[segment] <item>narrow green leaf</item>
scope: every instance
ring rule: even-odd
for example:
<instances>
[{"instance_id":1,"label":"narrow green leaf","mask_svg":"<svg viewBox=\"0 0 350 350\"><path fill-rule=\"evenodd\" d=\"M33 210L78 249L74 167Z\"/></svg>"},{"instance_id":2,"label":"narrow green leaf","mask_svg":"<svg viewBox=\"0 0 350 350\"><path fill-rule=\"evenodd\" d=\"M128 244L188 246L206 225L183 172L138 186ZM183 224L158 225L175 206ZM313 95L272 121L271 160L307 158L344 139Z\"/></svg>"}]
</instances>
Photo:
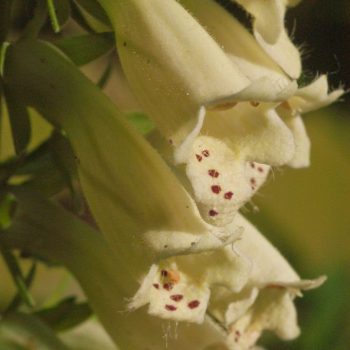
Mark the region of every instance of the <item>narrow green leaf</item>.
<instances>
[{"instance_id":1,"label":"narrow green leaf","mask_svg":"<svg viewBox=\"0 0 350 350\"><path fill-rule=\"evenodd\" d=\"M95 32L81 12L80 8L74 3L76 2L71 1L71 16L74 21L83 29L89 33L95 33Z\"/></svg>"},{"instance_id":2,"label":"narrow green leaf","mask_svg":"<svg viewBox=\"0 0 350 350\"><path fill-rule=\"evenodd\" d=\"M48 326L39 319L34 316L21 313L13 313L5 316L0 323L0 338L4 341L18 345L29 344L25 349L55 350L69 350Z\"/></svg>"},{"instance_id":3,"label":"narrow green leaf","mask_svg":"<svg viewBox=\"0 0 350 350\"><path fill-rule=\"evenodd\" d=\"M37 311L35 314L38 317L56 331L64 331L77 326L87 320L93 313L88 303L77 303L74 297L68 297L60 302L55 306Z\"/></svg>"},{"instance_id":4,"label":"narrow green leaf","mask_svg":"<svg viewBox=\"0 0 350 350\"><path fill-rule=\"evenodd\" d=\"M110 26L110 22L109 19L104 10L98 2L94 0L74 0L75 2L91 15L103 23Z\"/></svg>"},{"instance_id":5,"label":"narrow green leaf","mask_svg":"<svg viewBox=\"0 0 350 350\"><path fill-rule=\"evenodd\" d=\"M114 46L114 34L110 32L94 34L89 34L72 37L63 39L56 42L55 41L55 45L65 53L76 65L80 66L88 63L94 60L112 50Z\"/></svg>"},{"instance_id":6,"label":"narrow green leaf","mask_svg":"<svg viewBox=\"0 0 350 350\"><path fill-rule=\"evenodd\" d=\"M47 0L47 4L52 27L55 33L57 33L61 31L61 29L68 20L70 17L70 4L68 0Z\"/></svg>"},{"instance_id":7,"label":"narrow green leaf","mask_svg":"<svg viewBox=\"0 0 350 350\"><path fill-rule=\"evenodd\" d=\"M6 40L9 29L11 18L11 10L12 0L1 0L0 3L0 45Z\"/></svg>"},{"instance_id":8,"label":"narrow green leaf","mask_svg":"<svg viewBox=\"0 0 350 350\"><path fill-rule=\"evenodd\" d=\"M26 282L20 267L15 256L12 253L12 252L2 245L0 245L0 250L6 264L17 288L18 292L22 299L25 304L29 307L34 307L34 301L27 289Z\"/></svg>"},{"instance_id":9,"label":"narrow green leaf","mask_svg":"<svg viewBox=\"0 0 350 350\"><path fill-rule=\"evenodd\" d=\"M25 27L23 31L22 39L27 38L36 38L38 35L40 31L46 22L48 13L48 10L47 5L45 0L37 0L34 8L32 17L28 22Z\"/></svg>"},{"instance_id":10,"label":"narrow green leaf","mask_svg":"<svg viewBox=\"0 0 350 350\"><path fill-rule=\"evenodd\" d=\"M5 59L6 55L7 48L8 48L10 44L7 42L3 42L1 43L0 52L0 75L3 76L4 66Z\"/></svg>"},{"instance_id":11,"label":"narrow green leaf","mask_svg":"<svg viewBox=\"0 0 350 350\"><path fill-rule=\"evenodd\" d=\"M0 197L0 229L5 229L10 226L11 223L13 210L15 206L16 201L13 195L9 194L1 194Z\"/></svg>"},{"instance_id":12,"label":"narrow green leaf","mask_svg":"<svg viewBox=\"0 0 350 350\"><path fill-rule=\"evenodd\" d=\"M37 268L37 264L34 260L29 271L24 279L25 285L28 290L31 286L35 276ZM17 293L9 305L6 309L4 313L8 313L16 311L19 306L20 306L22 302L22 298L19 292L17 292Z\"/></svg>"}]
</instances>

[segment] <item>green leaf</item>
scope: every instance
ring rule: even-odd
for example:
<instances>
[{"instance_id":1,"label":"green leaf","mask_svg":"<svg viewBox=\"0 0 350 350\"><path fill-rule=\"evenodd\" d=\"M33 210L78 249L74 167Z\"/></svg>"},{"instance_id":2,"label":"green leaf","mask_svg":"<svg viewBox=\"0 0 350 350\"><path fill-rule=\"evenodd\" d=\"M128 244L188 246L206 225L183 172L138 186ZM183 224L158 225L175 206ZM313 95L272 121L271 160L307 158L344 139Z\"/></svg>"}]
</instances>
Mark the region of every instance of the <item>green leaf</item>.
<instances>
[{"instance_id":1,"label":"green leaf","mask_svg":"<svg viewBox=\"0 0 350 350\"><path fill-rule=\"evenodd\" d=\"M6 86L4 86L4 92L9 115L10 119L11 129L14 142L15 150L17 155L21 155L25 150L30 140L31 130L29 114L26 108L16 97L16 95L13 90Z\"/></svg>"},{"instance_id":2,"label":"green leaf","mask_svg":"<svg viewBox=\"0 0 350 350\"><path fill-rule=\"evenodd\" d=\"M13 255L11 251L7 249L4 245L0 245L0 251L8 268L10 273L17 288L19 294L21 298L26 305L31 308L34 306L34 301L31 296L27 289L26 282L20 267L15 256Z\"/></svg>"},{"instance_id":3,"label":"green leaf","mask_svg":"<svg viewBox=\"0 0 350 350\"><path fill-rule=\"evenodd\" d=\"M94 17L103 23L109 26L110 26L110 22L108 17L105 12L101 6L97 1L93 0L74 0L74 1L92 16Z\"/></svg>"},{"instance_id":4,"label":"green leaf","mask_svg":"<svg viewBox=\"0 0 350 350\"><path fill-rule=\"evenodd\" d=\"M19 345L27 344L26 349L55 350L69 350L57 337L52 330L48 327L39 319L31 315L27 315L22 313L14 313L6 316L0 321L0 339L7 342L7 343ZM12 348L17 350L19 348Z\"/></svg>"},{"instance_id":5,"label":"green leaf","mask_svg":"<svg viewBox=\"0 0 350 350\"><path fill-rule=\"evenodd\" d=\"M87 320L93 313L88 303L77 303L74 297L68 297L56 305L55 306L38 311L34 314L56 331L64 331L77 326Z\"/></svg>"},{"instance_id":6,"label":"green leaf","mask_svg":"<svg viewBox=\"0 0 350 350\"><path fill-rule=\"evenodd\" d=\"M135 126L142 134L146 134L151 131L154 127L154 125L150 119L144 114L139 112L133 112L127 114L127 118L129 122Z\"/></svg>"},{"instance_id":7,"label":"green leaf","mask_svg":"<svg viewBox=\"0 0 350 350\"><path fill-rule=\"evenodd\" d=\"M47 0L47 4L52 27L55 33L58 33L70 17L70 4L68 0Z\"/></svg>"},{"instance_id":8,"label":"green leaf","mask_svg":"<svg viewBox=\"0 0 350 350\"><path fill-rule=\"evenodd\" d=\"M110 32L94 34L89 34L72 37L63 39L56 42L55 41L55 45L65 53L76 65L80 66L88 63L107 53L113 49L114 45L114 34Z\"/></svg>"}]
</instances>

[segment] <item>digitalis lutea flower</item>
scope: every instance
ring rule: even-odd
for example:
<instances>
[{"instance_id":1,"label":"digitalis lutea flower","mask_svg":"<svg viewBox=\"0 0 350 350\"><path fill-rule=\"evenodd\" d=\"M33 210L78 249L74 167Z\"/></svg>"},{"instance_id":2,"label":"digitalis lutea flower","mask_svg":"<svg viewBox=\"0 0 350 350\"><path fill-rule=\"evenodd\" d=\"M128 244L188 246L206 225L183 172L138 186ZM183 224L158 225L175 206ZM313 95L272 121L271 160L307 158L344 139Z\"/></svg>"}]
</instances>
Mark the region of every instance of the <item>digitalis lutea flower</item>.
<instances>
[{"instance_id":1,"label":"digitalis lutea flower","mask_svg":"<svg viewBox=\"0 0 350 350\"><path fill-rule=\"evenodd\" d=\"M203 322L209 299L210 291L219 286L226 288L230 296L240 295L247 288L261 288L261 281L256 282L251 275L254 258L248 250L237 255L231 245L237 238L237 228L247 226L246 222L238 216L238 221L222 227L213 226L202 220L191 198L157 154L145 140L126 124L110 102L87 80L82 77L70 63L54 50L39 42L23 42L9 48L5 72L6 81L14 87L25 103L35 107L44 115L64 128L70 139L79 161L78 168L83 189L95 218L114 249L118 252L118 268L129 273L128 281L140 280L141 288L131 300L130 306L134 309L149 302L151 314L168 319ZM285 281L279 275L267 276L263 283L296 283L297 288L304 287L295 274L292 279ZM229 327L233 326L241 313L229 310ZM89 289L98 311L103 313L95 289ZM76 274L81 274L86 288L90 288L86 275L82 273L81 266L75 265L78 269ZM130 291L135 283L131 283L121 289ZM213 309L219 320L222 307L220 303L220 310ZM253 301L252 293L259 294L255 291L249 293L249 303ZM243 238L250 247L250 240L248 236ZM74 263L74 257L68 255L70 263ZM121 153L125 149L129 150L127 155ZM285 265L277 260L277 266ZM275 260L268 262L274 266ZM126 280L120 279L121 285Z\"/></svg>"},{"instance_id":2,"label":"digitalis lutea flower","mask_svg":"<svg viewBox=\"0 0 350 350\"><path fill-rule=\"evenodd\" d=\"M223 48L227 54L247 76L254 80L265 78L271 84L265 88L270 89L290 81L291 77L298 78L301 73L301 58L297 49L283 33L284 29L283 24L287 5L294 6L298 1L288 1L274 0L267 2L238 0L240 4L255 17L254 26L255 37L248 32L231 14L212 0L204 0L200 2L193 0L181 0L181 2L200 22ZM293 135L295 147L293 157L285 164L296 168L308 166L310 161L310 142L301 118L301 114L326 106L334 102L345 92L340 88L329 93L326 75L322 75L308 86L298 89L295 93L280 104L275 105L278 114L289 128ZM267 40L273 42L281 35L288 40L289 51L278 46L272 51L264 51L264 47L257 38L257 32ZM239 106L227 113L233 121ZM282 68L287 66L296 67L295 74L289 74L287 69ZM275 27L270 23L277 23L280 29L275 28L275 33L271 30ZM285 54L284 64L277 58ZM263 22L257 30L259 20ZM277 16L273 22L271 16ZM281 53L276 56L277 51Z\"/></svg>"},{"instance_id":3,"label":"digitalis lutea flower","mask_svg":"<svg viewBox=\"0 0 350 350\"><path fill-rule=\"evenodd\" d=\"M252 101L254 105L260 101L282 101L294 94L296 87L296 82L278 73L280 69L275 65L277 72L273 79L268 79L267 74L254 76L247 74L222 49L205 30L183 7L173 0L166 1L154 0L146 2L138 0L118 1L101 0L100 2L105 8L116 31L118 49L124 71L134 93L144 110L154 121L160 133L159 138L163 138L173 147L171 164L185 164L187 176L191 183L191 190L202 214L206 221L217 226L222 226L232 222L238 208L248 201L266 177L269 166L256 164L255 176L252 176L250 161L272 165L282 165L292 158L294 151L293 137L287 126L278 118L273 109L274 104L264 104L250 115L238 117L235 123L221 123L220 113L216 115L220 123L209 117L219 107L227 108L239 101ZM237 134L237 124L242 124L238 134L244 138L244 147L236 147L241 140L233 140L232 135ZM270 140L262 143L252 137L253 134L268 135ZM265 54L265 60L262 64L263 68L273 65ZM245 128L254 129L248 138L243 132ZM242 103L244 109L250 111L250 103ZM215 135L219 133L226 134L219 138ZM209 124L217 124L217 127L208 127ZM224 126L229 129L217 131ZM163 143L160 139L153 144ZM216 177L207 174L221 174ZM272 83L277 78L278 84ZM257 126L252 125L258 120ZM248 145L248 140L253 141Z\"/></svg>"}]
</instances>

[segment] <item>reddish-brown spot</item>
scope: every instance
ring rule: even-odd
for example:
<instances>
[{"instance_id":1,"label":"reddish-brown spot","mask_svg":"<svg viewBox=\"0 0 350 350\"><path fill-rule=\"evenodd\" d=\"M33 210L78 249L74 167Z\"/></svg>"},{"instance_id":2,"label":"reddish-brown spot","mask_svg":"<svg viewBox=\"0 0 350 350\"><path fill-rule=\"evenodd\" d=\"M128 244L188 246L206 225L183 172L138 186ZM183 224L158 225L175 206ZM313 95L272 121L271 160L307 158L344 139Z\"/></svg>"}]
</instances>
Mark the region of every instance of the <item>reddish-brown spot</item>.
<instances>
[{"instance_id":1,"label":"reddish-brown spot","mask_svg":"<svg viewBox=\"0 0 350 350\"><path fill-rule=\"evenodd\" d=\"M256 185L256 179L255 178L251 178L250 181L250 182L252 185Z\"/></svg>"},{"instance_id":2,"label":"reddish-brown spot","mask_svg":"<svg viewBox=\"0 0 350 350\"><path fill-rule=\"evenodd\" d=\"M240 331L236 330L235 333L235 335L239 337L240 335L241 337L241 335Z\"/></svg>"},{"instance_id":3,"label":"reddish-brown spot","mask_svg":"<svg viewBox=\"0 0 350 350\"><path fill-rule=\"evenodd\" d=\"M172 290L173 288L173 283L165 283L164 285L163 283L163 288L168 291Z\"/></svg>"},{"instance_id":4,"label":"reddish-brown spot","mask_svg":"<svg viewBox=\"0 0 350 350\"><path fill-rule=\"evenodd\" d=\"M256 101L251 101L253 102L250 102L253 107L255 107L259 106L260 103Z\"/></svg>"},{"instance_id":5,"label":"reddish-brown spot","mask_svg":"<svg viewBox=\"0 0 350 350\"><path fill-rule=\"evenodd\" d=\"M210 211L209 209L209 214L210 216L214 216L218 215L218 212L216 210L212 209Z\"/></svg>"},{"instance_id":6,"label":"reddish-brown spot","mask_svg":"<svg viewBox=\"0 0 350 350\"><path fill-rule=\"evenodd\" d=\"M264 169L262 167L258 167L258 169L257 170L262 173L264 172Z\"/></svg>"},{"instance_id":7,"label":"reddish-brown spot","mask_svg":"<svg viewBox=\"0 0 350 350\"><path fill-rule=\"evenodd\" d=\"M171 299L176 302L178 302L182 300L183 299L183 295L179 294L174 295L170 296L170 300Z\"/></svg>"},{"instance_id":8,"label":"reddish-brown spot","mask_svg":"<svg viewBox=\"0 0 350 350\"><path fill-rule=\"evenodd\" d=\"M196 153L196 157L199 162L203 161L202 160L202 156L201 156L197 154Z\"/></svg>"},{"instance_id":9,"label":"reddish-brown spot","mask_svg":"<svg viewBox=\"0 0 350 350\"><path fill-rule=\"evenodd\" d=\"M217 185L213 185L212 187L211 185L211 189L213 193L218 194L221 192L221 187Z\"/></svg>"},{"instance_id":10,"label":"reddish-brown spot","mask_svg":"<svg viewBox=\"0 0 350 350\"><path fill-rule=\"evenodd\" d=\"M229 191L230 192L226 192L224 195L224 198L228 200L232 200L231 199L233 196L233 192Z\"/></svg>"},{"instance_id":11,"label":"reddish-brown spot","mask_svg":"<svg viewBox=\"0 0 350 350\"><path fill-rule=\"evenodd\" d=\"M157 289L159 289L159 284L155 283L154 285L153 283L153 287Z\"/></svg>"},{"instance_id":12,"label":"reddish-brown spot","mask_svg":"<svg viewBox=\"0 0 350 350\"><path fill-rule=\"evenodd\" d=\"M250 162L250 166L254 169L255 167L255 163L254 162Z\"/></svg>"},{"instance_id":13,"label":"reddish-brown spot","mask_svg":"<svg viewBox=\"0 0 350 350\"><path fill-rule=\"evenodd\" d=\"M172 145L173 144L173 140L171 139L169 139L169 143Z\"/></svg>"},{"instance_id":14,"label":"reddish-brown spot","mask_svg":"<svg viewBox=\"0 0 350 350\"><path fill-rule=\"evenodd\" d=\"M191 309L197 308L200 304L200 301L196 300L194 300L188 303L188 307Z\"/></svg>"},{"instance_id":15,"label":"reddish-brown spot","mask_svg":"<svg viewBox=\"0 0 350 350\"><path fill-rule=\"evenodd\" d=\"M209 177L210 176L216 178L219 176L219 171L218 173L215 169L212 169L208 170Z\"/></svg>"},{"instance_id":16,"label":"reddish-brown spot","mask_svg":"<svg viewBox=\"0 0 350 350\"><path fill-rule=\"evenodd\" d=\"M177 309L178 308L173 305L165 305L165 309L169 311L176 311Z\"/></svg>"},{"instance_id":17,"label":"reddish-brown spot","mask_svg":"<svg viewBox=\"0 0 350 350\"><path fill-rule=\"evenodd\" d=\"M210 156L209 150L203 150L202 153L203 156L208 157Z\"/></svg>"},{"instance_id":18,"label":"reddish-brown spot","mask_svg":"<svg viewBox=\"0 0 350 350\"><path fill-rule=\"evenodd\" d=\"M161 276L166 277L168 276L168 271L164 270L161 270Z\"/></svg>"}]
</instances>

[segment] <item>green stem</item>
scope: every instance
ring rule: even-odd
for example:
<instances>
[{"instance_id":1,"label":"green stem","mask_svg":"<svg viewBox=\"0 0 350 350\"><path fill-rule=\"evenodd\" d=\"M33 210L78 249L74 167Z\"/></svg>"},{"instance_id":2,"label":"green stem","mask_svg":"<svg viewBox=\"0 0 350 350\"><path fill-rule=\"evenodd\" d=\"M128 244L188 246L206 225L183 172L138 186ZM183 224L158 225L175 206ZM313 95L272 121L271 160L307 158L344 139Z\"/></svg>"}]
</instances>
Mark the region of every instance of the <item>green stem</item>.
<instances>
[{"instance_id":1,"label":"green stem","mask_svg":"<svg viewBox=\"0 0 350 350\"><path fill-rule=\"evenodd\" d=\"M55 33L61 32L59 31L61 30L60 26L56 13L56 9L53 0L47 0L47 4L52 27Z\"/></svg>"}]
</instances>

